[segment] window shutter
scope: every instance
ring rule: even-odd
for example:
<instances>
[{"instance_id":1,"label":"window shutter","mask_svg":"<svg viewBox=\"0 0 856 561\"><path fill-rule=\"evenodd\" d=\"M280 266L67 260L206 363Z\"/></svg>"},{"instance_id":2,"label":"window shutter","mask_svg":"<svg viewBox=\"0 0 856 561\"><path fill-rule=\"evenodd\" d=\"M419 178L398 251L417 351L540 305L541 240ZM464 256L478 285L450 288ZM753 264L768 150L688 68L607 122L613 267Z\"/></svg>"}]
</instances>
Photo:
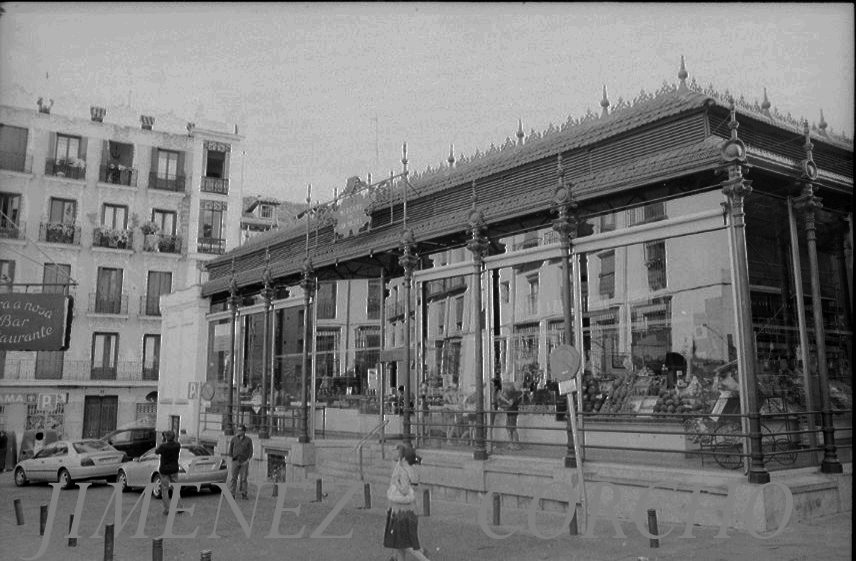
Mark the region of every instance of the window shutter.
<instances>
[{"instance_id":1,"label":"window shutter","mask_svg":"<svg viewBox=\"0 0 856 561\"><path fill-rule=\"evenodd\" d=\"M208 150L203 144L202 156L203 154L202 165L202 177L208 177L207 166L208 154Z\"/></svg>"},{"instance_id":2,"label":"window shutter","mask_svg":"<svg viewBox=\"0 0 856 561\"><path fill-rule=\"evenodd\" d=\"M109 147L109 140L103 140L102 142L101 167L106 167L110 162L112 158L110 154Z\"/></svg>"},{"instance_id":3,"label":"window shutter","mask_svg":"<svg viewBox=\"0 0 856 561\"><path fill-rule=\"evenodd\" d=\"M50 159L55 160L56 158L56 152L57 136L55 132L51 131L49 134L49 140L48 147L49 145L48 153Z\"/></svg>"},{"instance_id":4,"label":"window shutter","mask_svg":"<svg viewBox=\"0 0 856 561\"><path fill-rule=\"evenodd\" d=\"M185 171L185 152L181 151L178 154L177 165L177 169L176 176L186 177L187 175ZM186 189L187 182L186 179L182 185L182 190ZM178 178L175 179L178 181Z\"/></svg>"},{"instance_id":5,"label":"window shutter","mask_svg":"<svg viewBox=\"0 0 856 561\"><path fill-rule=\"evenodd\" d=\"M223 178L228 180L230 178L229 171L230 166L231 152L227 151L224 156L224 161Z\"/></svg>"},{"instance_id":6,"label":"window shutter","mask_svg":"<svg viewBox=\"0 0 856 561\"><path fill-rule=\"evenodd\" d=\"M81 137L79 147L79 152L78 157L86 163L88 139L85 137Z\"/></svg>"},{"instance_id":7,"label":"window shutter","mask_svg":"<svg viewBox=\"0 0 856 561\"><path fill-rule=\"evenodd\" d=\"M151 160L150 169L150 173L157 178L158 170L159 151L157 147L152 147Z\"/></svg>"}]
</instances>

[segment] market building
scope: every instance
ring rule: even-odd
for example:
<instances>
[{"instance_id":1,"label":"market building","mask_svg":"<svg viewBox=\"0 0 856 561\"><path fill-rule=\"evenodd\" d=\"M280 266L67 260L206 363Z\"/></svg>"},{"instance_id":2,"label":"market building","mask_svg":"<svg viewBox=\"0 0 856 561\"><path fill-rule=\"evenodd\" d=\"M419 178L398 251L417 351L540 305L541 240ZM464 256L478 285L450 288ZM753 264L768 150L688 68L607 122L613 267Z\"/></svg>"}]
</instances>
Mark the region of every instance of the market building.
<instances>
[{"instance_id":1,"label":"market building","mask_svg":"<svg viewBox=\"0 0 856 561\"><path fill-rule=\"evenodd\" d=\"M62 103L39 99L32 109L0 105L0 264L7 293L61 293L73 298L70 338L66 349L0 351L0 426L21 436L24 430L52 430L67 438L97 438L122 425L142 420L155 423L158 381L162 374L161 295L199 284L206 275L200 265L239 245L242 187L233 157L243 138L223 125L185 123L170 115L159 117L138 114L127 107L108 108L92 106L87 118Z\"/></svg>"},{"instance_id":2,"label":"market building","mask_svg":"<svg viewBox=\"0 0 856 561\"><path fill-rule=\"evenodd\" d=\"M837 474L852 460L852 259L853 141L831 132L822 115L815 126L778 113L767 99L750 103L689 82L682 60L677 83L613 104L604 86L600 111L527 136L519 122L516 138L469 158L449 156L448 166L411 174L404 148L401 172L381 181L353 184L330 203L308 205L305 225L258 237L209 263L200 298L188 292L181 301L198 312L195 342L202 346L192 377L212 389L201 434L227 432L250 410L260 416L258 434L263 450L289 449L308 465L313 455L304 451L323 421L325 429L363 436L387 416L387 431L427 448L457 444L479 462L507 450L504 424L494 426L492 381L513 381L524 393L517 429L526 452L569 467L577 465L563 400L555 389L560 377L551 360L558 346L573 345L583 356L576 397L586 460L726 470L743 467L750 484L769 482L771 470L818 465L822 473ZM240 394L250 355L263 364L258 398ZM247 346L249 315L265 327L264 345ZM321 329L329 302L349 303L337 309L346 323ZM362 287L344 301L330 296L344 285ZM321 388L343 387L337 399L320 399ZM276 388L286 388L291 399L277 406ZM378 325L360 323L371 315L384 318Z\"/></svg>"}]
</instances>

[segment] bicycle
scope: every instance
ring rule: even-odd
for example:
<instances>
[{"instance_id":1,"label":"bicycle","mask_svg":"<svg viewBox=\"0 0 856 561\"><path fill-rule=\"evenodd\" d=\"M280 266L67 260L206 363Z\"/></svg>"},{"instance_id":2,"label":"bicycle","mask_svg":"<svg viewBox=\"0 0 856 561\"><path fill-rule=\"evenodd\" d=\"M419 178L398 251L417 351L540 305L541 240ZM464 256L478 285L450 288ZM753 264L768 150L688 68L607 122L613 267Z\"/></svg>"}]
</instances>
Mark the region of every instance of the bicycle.
<instances>
[{"instance_id":1,"label":"bicycle","mask_svg":"<svg viewBox=\"0 0 856 561\"><path fill-rule=\"evenodd\" d=\"M720 418L715 421L709 417L705 418L697 417L684 421L684 428L689 434L694 434L693 441L699 445L703 452L705 448L711 450L714 460L722 467L728 469L737 469L743 465L745 435L739 420L733 418L725 419ZM789 466L796 462L797 454L792 444L786 437L778 438L768 426L762 423L761 427L762 435L762 451L764 455L783 466ZM705 458L702 454L702 463Z\"/></svg>"}]
</instances>

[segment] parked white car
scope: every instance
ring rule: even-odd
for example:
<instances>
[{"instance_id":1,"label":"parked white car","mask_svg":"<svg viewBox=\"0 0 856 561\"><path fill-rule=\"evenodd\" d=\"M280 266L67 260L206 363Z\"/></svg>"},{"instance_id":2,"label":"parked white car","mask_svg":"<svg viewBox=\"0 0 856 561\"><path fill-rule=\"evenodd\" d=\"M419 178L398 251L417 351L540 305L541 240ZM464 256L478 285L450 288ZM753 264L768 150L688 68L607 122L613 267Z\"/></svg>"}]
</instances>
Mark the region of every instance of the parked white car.
<instances>
[{"instance_id":1,"label":"parked white car","mask_svg":"<svg viewBox=\"0 0 856 561\"><path fill-rule=\"evenodd\" d=\"M60 482L63 489L71 488L76 481L99 479L115 482L116 470L125 458L125 454L115 449L105 442L93 439L83 440L60 440L46 446L31 458L19 462L14 469L14 477L16 485L23 486L31 482Z\"/></svg>"},{"instance_id":2,"label":"parked white car","mask_svg":"<svg viewBox=\"0 0 856 561\"><path fill-rule=\"evenodd\" d=\"M179 459L179 470L177 482L182 483L197 483L203 487L207 487L213 492L221 491L215 484L227 482L228 468L226 459L217 455L211 455L207 449L195 444L182 444ZM153 496L159 499L161 494L159 469L160 457L153 448L139 457L121 465L115 473L123 491L129 491L133 489L143 488L151 482L156 482L153 491Z\"/></svg>"}]
</instances>

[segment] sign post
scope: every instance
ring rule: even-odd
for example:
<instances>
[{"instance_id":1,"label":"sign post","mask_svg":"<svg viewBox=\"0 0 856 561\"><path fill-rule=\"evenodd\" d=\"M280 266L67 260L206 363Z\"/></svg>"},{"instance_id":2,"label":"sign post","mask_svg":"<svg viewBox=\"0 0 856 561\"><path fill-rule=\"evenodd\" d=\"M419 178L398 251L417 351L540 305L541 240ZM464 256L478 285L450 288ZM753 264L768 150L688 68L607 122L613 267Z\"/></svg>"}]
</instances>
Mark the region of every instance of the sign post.
<instances>
[{"instance_id":1,"label":"sign post","mask_svg":"<svg viewBox=\"0 0 856 561\"><path fill-rule=\"evenodd\" d=\"M558 382L559 393L566 396L568 407L568 416L570 424L579 483L583 534L587 529L587 503L583 467L583 457L579 446L580 438L577 423L574 393L578 391L577 377L581 366L581 355L574 347L567 345L560 345L555 348L550 357L551 370L555 375Z\"/></svg>"}]
</instances>

